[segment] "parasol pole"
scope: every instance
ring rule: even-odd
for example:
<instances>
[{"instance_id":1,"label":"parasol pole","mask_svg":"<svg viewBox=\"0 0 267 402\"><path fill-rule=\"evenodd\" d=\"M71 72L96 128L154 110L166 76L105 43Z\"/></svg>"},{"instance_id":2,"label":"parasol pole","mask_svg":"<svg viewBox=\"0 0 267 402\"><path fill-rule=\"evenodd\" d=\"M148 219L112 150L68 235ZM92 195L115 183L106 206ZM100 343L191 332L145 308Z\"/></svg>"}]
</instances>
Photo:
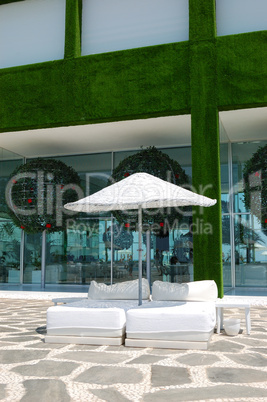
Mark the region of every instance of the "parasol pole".
<instances>
[{"instance_id":1,"label":"parasol pole","mask_svg":"<svg viewBox=\"0 0 267 402\"><path fill-rule=\"evenodd\" d=\"M139 305L142 305L142 207L140 204L138 207L138 223L139 241L139 267L138 271L139 275Z\"/></svg>"}]
</instances>

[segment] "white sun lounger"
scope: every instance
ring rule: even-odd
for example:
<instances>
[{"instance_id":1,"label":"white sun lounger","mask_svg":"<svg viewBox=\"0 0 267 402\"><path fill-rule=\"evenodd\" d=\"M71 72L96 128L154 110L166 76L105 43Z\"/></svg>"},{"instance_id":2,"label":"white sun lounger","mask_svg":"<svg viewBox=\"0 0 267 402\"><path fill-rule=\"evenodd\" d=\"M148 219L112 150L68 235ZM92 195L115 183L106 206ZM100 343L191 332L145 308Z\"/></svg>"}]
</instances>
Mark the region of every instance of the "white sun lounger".
<instances>
[{"instance_id":1,"label":"white sun lounger","mask_svg":"<svg viewBox=\"0 0 267 402\"><path fill-rule=\"evenodd\" d=\"M138 301L106 301L84 300L73 303L50 307L47 312L47 334L45 338L45 342L52 343L66 343L104 345L120 345L124 342L126 326L126 320L125 311L130 308L138 307Z\"/></svg>"},{"instance_id":2,"label":"white sun lounger","mask_svg":"<svg viewBox=\"0 0 267 402\"><path fill-rule=\"evenodd\" d=\"M113 285L98 284L94 281L91 282L88 294L88 299L82 300L67 304L58 305L48 308L47 313L47 334L45 338L45 342L52 343L71 343L82 344L105 345L120 345L124 343L126 328L126 311L131 308L136 308L138 305L138 280L134 280ZM143 291L143 301L148 303L150 295L149 285L147 280L143 279L142 283Z\"/></svg>"},{"instance_id":3,"label":"white sun lounger","mask_svg":"<svg viewBox=\"0 0 267 402\"><path fill-rule=\"evenodd\" d=\"M125 342L126 346L170 348L181 349L207 349L211 336L214 331L216 321L216 317L214 303L210 302L152 302L148 305L144 305L126 312L127 322L127 337Z\"/></svg>"},{"instance_id":4,"label":"white sun lounger","mask_svg":"<svg viewBox=\"0 0 267 402\"><path fill-rule=\"evenodd\" d=\"M216 323L216 312L215 301L217 297L217 287L214 281L203 281L178 284L157 281L153 283L152 292L152 302L126 311L126 333L125 346L134 347L152 347L182 349L207 349L212 334Z\"/></svg>"}]
</instances>

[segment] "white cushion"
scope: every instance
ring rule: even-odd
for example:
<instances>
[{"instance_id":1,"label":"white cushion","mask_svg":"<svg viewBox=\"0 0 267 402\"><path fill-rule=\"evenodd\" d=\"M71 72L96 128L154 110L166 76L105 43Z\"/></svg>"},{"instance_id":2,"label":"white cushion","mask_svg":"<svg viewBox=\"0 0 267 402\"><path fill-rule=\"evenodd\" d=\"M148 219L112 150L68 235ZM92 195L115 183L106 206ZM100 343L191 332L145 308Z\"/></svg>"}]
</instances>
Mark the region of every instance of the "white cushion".
<instances>
[{"instance_id":1,"label":"white cushion","mask_svg":"<svg viewBox=\"0 0 267 402\"><path fill-rule=\"evenodd\" d=\"M87 299L87 303L77 302L72 304L49 307L47 311L47 335L64 335L87 336L109 336L107 337L121 336L125 330L126 318L124 309L112 304L112 302L106 303L92 301L91 303ZM79 307L82 303L84 307Z\"/></svg>"},{"instance_id":2,"label":"white cushion","mask_svg":"<svg viewBox=\"0 0 267 402\"><path fill-rule=\"evenodd\" d=\"M91 281L88 293L88 298L94 300L138 300L139 296L139 283L138 279L136 280L128 281L111 285L107 285L103 283L98 283L95 281ZM147 279L142 278L142 299L149 299L150 295L150 288Z\"/></svg>"},{"instance_id":3,"label":"white cushion","mask_svg":"<svg viewBox=\"0 0 267 402\"><path fill-rule=\"evenodd\" d=\"M203 333L207 334L214 329L216 322L216 310L214 302L194 302L160 301L154 301L126 311L126 329L128 338L159 339L181 339L181 335L184 340L192 339L196 334Z\"/></svg>"},{"instance_id":4,"label":"white cushion","mask_svg":"<svg viewBox=\"0 0 267 402\"><path fill-rule=\"evenodd\" d=\"M204 280L202 281L198 281L179 284L180 283L171 283L159 281L155 281L152 286L152 300L169 301L215 301L218 296L218 291L216 283L212 280Z\"/></svg>"}]
</instances>

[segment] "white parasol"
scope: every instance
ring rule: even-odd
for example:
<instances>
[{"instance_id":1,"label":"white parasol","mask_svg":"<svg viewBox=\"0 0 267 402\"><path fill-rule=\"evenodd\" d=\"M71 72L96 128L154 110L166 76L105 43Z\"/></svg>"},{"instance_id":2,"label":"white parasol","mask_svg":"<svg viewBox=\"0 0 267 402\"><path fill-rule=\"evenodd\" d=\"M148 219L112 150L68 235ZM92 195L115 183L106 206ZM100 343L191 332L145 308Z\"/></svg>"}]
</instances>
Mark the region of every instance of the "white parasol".
<instances>
[{"instance_id":1,"label":"white parasol","mask_svg":"<svg viewBox=\"0 0 267 402\"><path fill-rule=\"evenodd\" d=\"M124 210L131 210L138 209L139 252L139 304L142 304L142 212L143 209L172 207L187 206L191 205L207 207L214 205L217 201L190 191L171 183L146 173L136 173L99 191L89 196L79 200L73 203L69 203L64 206L67 209L80 212L97 213L105 211Z\"/></svg>"}]
</instances>

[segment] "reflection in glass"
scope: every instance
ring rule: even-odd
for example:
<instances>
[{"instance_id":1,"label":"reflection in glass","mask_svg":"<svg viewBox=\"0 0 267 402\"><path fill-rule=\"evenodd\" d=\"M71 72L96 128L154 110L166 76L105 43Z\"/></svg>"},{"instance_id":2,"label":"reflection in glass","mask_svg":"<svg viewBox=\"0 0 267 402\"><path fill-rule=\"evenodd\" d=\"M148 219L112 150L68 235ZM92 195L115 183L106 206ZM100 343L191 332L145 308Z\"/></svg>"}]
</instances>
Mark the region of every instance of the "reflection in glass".
<instances>
[{"instance_id":1,"label":"reflection in glass","mask_svg":"<svg viewBox=\"0 0 267 402\"><path fill-rule=\"evenodd\" d=\"M65 250L64 252L65 237L65 233L63 232L50 233L48 232L46 236L46 260L45 281L47 285L53 283L58 284L66 283L66 271L65 267L66 263Z\"/></svg>"},{"instance_id":2,"label":"reflection in glass","mask_svg":"<svg viewBox=\"0 0 267 402\"><path fill-rule=\"evenodd\" d=\"M222 219L222 249L223 271L223 282L225 287L231 287L232 285L231 272L231 250L230 229L230 215L228 214L223 214Z\"/></svg>"},{"instance_id":3,"label":"reflection in glass","mask_svg":"<svg viewBox=\"0 0 267 402\"><path fill-rule=\"evenodd\" d=\"M222 203L228 203L229 201L229 175L228 154L228 143L226 144L220 144L220 154L221 182L221 197ZM225 209L225 204L222 208L223 212L228 212L230 211Z\"/></svg>"},{"instance_id":4,"label":"reflection in glass","mask_svg":"<svg viewBox=\"0 0 267 402\"><path fill-rule=\"evenodd\" d=\"M171 227L165 237L162 237L151 234L150 242L151 276L151 283L157 280L176 282L184 282L193 280L193 234L191 231L192 218L184 215L183 220L179 220L173 227ZM116 269L116 264L126 261L131 273L130 278L138 278L138 232L133 232L133 245L128 250L114 251L115 256L114 261L114 269ZM191 147L183 147L181 148L168 148L160 149L163 153L167 154L170 158L179 162L189 177L191 183L192 172L191 161ZM114 167L116 168L121 161L125 158L134 155L137 151L123 151L114 153ZM148 251L146 245L146 234L143 232L143 243L142 247L143 263L143 276L146 276L146 259ZM125 278L128 278L127 269L125 270Z\"/></svg>"},{"instance_id":5,"label":"reflection in glass","mask_svg":"<svg viewBox=\"0 0 267 402\"><path fill-rule=\"evenodd\" d=\"M64 284L89 285L92 280L105 283L114 283L138 278L138 233L124 226L116 228L116 222L114 222L114 245L112 254L111 217L107 214L97 217L93 215L77 214L70 216L68 229L64 232L46 234L46 263L45 280L46 284ZM223 275L225 287L238 286L267 287L266 269L267 265L267 238L262 229L259 219L246 209L243 201L244 197L243 172L245 164L259 148L267 142L238 143L232 144L233 166L233 176L234 222L230 222L228 164L228 144L221 144L222 211L222 231ZM151 282L158 280L177 282L193 281L193 236L190 216L184 216L177 226L171 227L166 237L150 235ZM13 225L8 217L4 199L4 190L10 174L21 161L21 157L0 150L1 196L3 201L0 205L0 283L20 283L20 254L21 230ZM77 169L82 179L84 192L91 194L106 186L111 170L112 153L63 157L58 158ZM23 282L31 284L41 284L41 246L42 233L35 235L25 235ZM161 150L177 160L191 178L191 147L168 148ZM146 246L146 234L143 233L142 255L143 265L143 276L146 277L146 258L149 251ZM135 151L114 152L114 166ZM233 240L235 244L231 254L230 228L234 226ZM235 266L235 284L232 283L231 262L233 271Z\"/></svg>"},{"instance_id":6,"label":"reflection in glass","mask_svg":"<svg viewBox=\"0 0 267 402\"><path fill-rule=\"evenodd\" d=\"M103 235L107 229L109 221L104 219L93 218L95 219L81 219L73 220L66 232L61 232L48 234L46 248L47 252L46 263L46 283L77 284L89 284L93 279L102 282L109 283L111 274L111 257L110 250L106 247L103 239Z\"/></svg>"},{"instance_id":7,"label":"reflection in glass","mask_svg":"<svg viewBox=\"0 0 267 402\"><path fill-rule=\"evenodd\" d=\"M190 146L186 146L188 147L170 148L165 148L161 149L161 151L168 155L170 158L178 162L185 171L186 175L188 176L190 184L192 181L192 150Z\"/></svg>"},{"instance_id":8,"label":"reflection in glass","mask_svg":"<svg viewBox=\"0 0 267 402\"><path fill-rule=\"evenodd\" d=\"M21 230L16 227L10 220L4 219L0 222L0 283L20 283L20 248Z\"/></svg>"},{"instance_id":9,"label":"reflection in glass","mask_svg":"<svg viewBox=\"0 0 267 402\"><path fill-rule=\"evenodd\" d=\"M263 287L267 285L267 237L255 224L255 219L250 216L252 215L237 215L235 218L235 250L236 272L236 286L248 286Z\"/></svg>"},{"instance_id":10,"label":"reflection in glass","mask_svg":"<svg viewBox=\"0 0 267 402\"><path fill-rule=\"evenodd\" d=\"M256 142L244 143L240 143L232 144L233 166L233 182L234 204L234 212L238 213L251 212L246 209L244 202L244 187L243 172L245 164L260 147L266 145L267 143L266 141L254 141Z\"/></svg>"},{"instance_id":11,"label":"reflection in glass","mask_svg":"<svg viewBox=\"0 0 267 402\"><path fill-rule=\"evenodd\" d=\"M21 230L15 226L9 218L8 212L8 208L5 197L5 189L11 175L15 168L23 162L23 160L21 156L6 150L0 147L0 283L20 283L20 254Z\"/></svg>"},{"instance_id":12,"label":"reflection in glass","mask_svg":"<svg viewBox=\"0 0 267 402\"><path fill-rule=\"evenodd\" d=\"M89 284L93 280L104 283L115 283L139 278L138 277L138 232L119 224L115 220L112 228L110 218L93 218L77 219L68 229L66 233L62 232L47 234L46 241L46 284ZM193 238L190 229L191 217L185 217L183 222L176 228L172 228L165 237L156 236L151 234L150 247L151 269L151 282L158 280L177 282L193 281ZM143 277L147 277L146 264L147 256L146 233L143 233L142 254ZM112 246L112 237L113 239L113 250Z\"/></svg>"},{"instance_id":13,"label":"reflection in glass","mask_svg":"<svg viewBox=\"0 0 267 402\"><path fill-rule=\"evenodd\" d=\"M233 170L234 192L234 211L239 214L235 214L234 234L235 246L236 282L236 286L267 287L267 238L262 229L260 220L253 214L253 210L249 210L245 207L244 200L244 186L243 175L246 162L251 159L252 155L258 151L260 147L266 145L267 141L256 141L248 143L238 143L232 145L233 157Z\"/></svg>"},{"instance_id":14,"label":"reflection in glass","mask_svg":"<svg viewBox=\"0 0 267 402\"><path fill-rule=\"evenodd\" d=\"M5 192L6 186L10 180L10 176L17 166L21 165L24 162L21 156L14 153L6 150L0 147L0 218L9 218L8 212L8 208L5 197Z\"/></svg>"},{"instance_id":15,"label":"reflection in glass","mask_svg":"<svg viewBox=\"0 0 267 402\"><path fill-rule=\"evenodd\" d=\"M153 236L153 243L151 269L151 282L158 280L180 283L183 282L188 282L193 280L193 246L192 217L190 216L184 216L182 221L178 222L176 226L171 229L166 237Z\"/></svg>"},{"instance_id":16,"label":"reflection in glass","mask_svg":"<svg viewBox=\"0 0 267 402\"><path fill-rule=\"evenodd\" d=\"M35 234L25 234L24 256L23 277L23 282L29 284L41 284L41 269L42 237L42 233Z\"/></svg>"}]
</instances>

